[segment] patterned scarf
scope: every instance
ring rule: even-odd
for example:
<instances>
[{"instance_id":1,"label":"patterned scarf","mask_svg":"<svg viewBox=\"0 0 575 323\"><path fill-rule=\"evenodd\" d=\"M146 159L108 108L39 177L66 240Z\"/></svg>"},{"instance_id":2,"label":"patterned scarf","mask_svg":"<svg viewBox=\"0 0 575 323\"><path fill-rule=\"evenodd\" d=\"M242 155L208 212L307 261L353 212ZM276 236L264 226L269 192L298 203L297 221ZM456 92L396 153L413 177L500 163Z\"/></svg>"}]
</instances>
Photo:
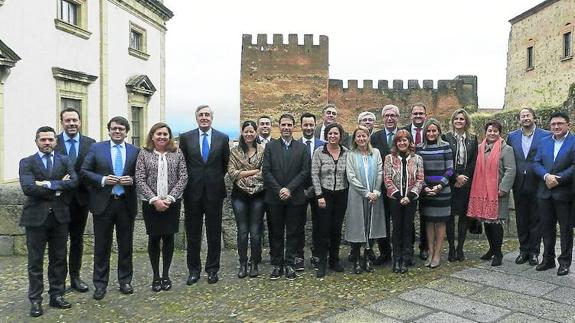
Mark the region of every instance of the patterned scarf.
<instances>
[{"instance_id":1,"label":"patterned scarf","mask_svg":"<svg viewBox=\"0 0 575 323\"><path fill-rule=\"evenodd\" d=\"M502 138L493 144L490 154L486 157L486 152L489 148L485 138L480 145L470 193L469 204L467 216L473 218L484 220L494 221L498 219L499 215L498 201L499 171L499 166Z\"/></svg>"}]
</instances>

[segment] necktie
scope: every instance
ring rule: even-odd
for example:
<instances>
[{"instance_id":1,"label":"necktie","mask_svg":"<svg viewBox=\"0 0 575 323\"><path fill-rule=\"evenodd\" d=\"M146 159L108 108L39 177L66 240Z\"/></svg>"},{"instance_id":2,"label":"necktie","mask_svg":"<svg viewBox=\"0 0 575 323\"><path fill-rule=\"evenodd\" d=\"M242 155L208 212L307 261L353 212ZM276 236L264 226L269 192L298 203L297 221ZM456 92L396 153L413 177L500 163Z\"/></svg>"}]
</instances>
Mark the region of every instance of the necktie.
<instances>
[{"instance_id":1,"label":"necktie","mask_svg":"<svg viewBox=\"0 0 575 323\"><path fill-rule=\"evenodd\" d=\"M46 160L46 167L48 174L52 175L51 174L53 166L52 160L51 158L51 154L47 153L42 157Z\"/></svg>"},{"instance_id":2,"label":"necktie","mask_svg":"<svg viewBox=\"0 0 575 323\"><path fill-rule=\"evenodd\" d=\"M465 149L466 149L464 142L464 137L462 136L458 136L458 147L457 155L458 153L457 164L460 165L465 165L466 153Z\"/></svg>"},{"instance_id":3,"label":"necktie","mask_svg":"<svg viewBox=\"0 0 575 323\"><path fill-rule=\"evenodd\" d=\"M308 153L311 157L312 154L311 145L311 140L307 140L306 142Z\"/></svg>"},{"instance_id":4,"label":"necktie","mask_svg":"<svg viewBox=\"0 0 575 323\"><path fill-rule=\"evenodd\" d=\"M202 150L201 152L203 161L206 162L207 162L209 155L209 146L208 142L207 133L203 133L202 136L203 136L202 143Z\"/></svg>"},{"instance_id":5,"label":"necktie","mask_svg":"<svg viewBox=\"0 0 575 323\"><path fill-rule=\"evenodd\" d=\"M75 164L77 158L76 141L75 139L71 139L71 138L66 141L70 144L69 152L68 150L68 155L73 165L74 164Z\"/></svg>"},{"instance_id":6,"label":"necktie","mask_svg":"<svg viewBox=\"0 0 575 323\"><path fill-rule=\"evenodd\" d=\"M391 131L389 134L388 132L387 139L388 146L390 146L391 148L392 144L392 143L394 135Z\"/></svg>"},{"instance_id":7,"label":"necktie","mask_svg":"<svg viewBox=\"0 0 575 323\"><path fill-rule=\"evenodd\" d=\"M121 148L122 147L118 144L114 146L116 149L114 161L114 175L117 176L122 176L123 174L123 166L124 168L122 157ZM120 195L124 194L124 189L122 185L116 184L113 188L112 193L116 195Z\"/></svg>"},{"instance_id":8,"label":"necktie","mask_svg":"<svg viewBox=\"0 0 575 323\"><path fill-rule=\"evenodd\" d=\"M421 143L422 142L421 133L421 128L416 128L416 132L415 143L417 145Z\"/></svg>"}]
</instances>

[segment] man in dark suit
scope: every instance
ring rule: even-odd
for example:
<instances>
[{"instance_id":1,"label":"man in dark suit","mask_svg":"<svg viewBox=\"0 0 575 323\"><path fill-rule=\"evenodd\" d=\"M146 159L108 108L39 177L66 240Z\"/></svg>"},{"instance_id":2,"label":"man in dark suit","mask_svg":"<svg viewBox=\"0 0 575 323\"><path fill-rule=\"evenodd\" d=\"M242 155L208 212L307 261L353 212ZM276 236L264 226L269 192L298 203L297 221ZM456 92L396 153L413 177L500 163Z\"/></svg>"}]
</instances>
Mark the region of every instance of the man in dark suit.
<instances>
[{"instance_id":1,"label":"man in dark suit","mask_svg":"<svg viewBox=\"0 0 575 323\"><path fill-rule=\"evenodd\" d=\"M71 304L64 299L66 272L66 257L68 226L70 219L68 206L70 198L70 192L76 188L78 183L77 176L72 162L66 157L54 152L57 140L54 129L50 127L42 127L37 130L35 141L39 151L32 155L21 160L19 166L20 185L27 198L24 205L20 223L26 230L26 243L28 251L28 273L29 285L28 296L31 303L30 314L33 318L43 315L42 303L43 281L43 262L46 244L49 250L48 256L49 262L48 271L50 306L63 309L70 308Z\"/></svg>"},{"instance_id":2,"label":"man in dark suit","mask_svg":"<svg viewBox=\"0 0 575 323\"><path fill-rule=\"evenodd\" d=\"M314 131L314 137L321 140L325 142L326 138L324 137L325 127L330 124L337 122L338 111L336 105L330 103L325 106L322 111L322 123L317 126ZM350 134L344 131L341 142L343 146L349 149L351 143L351 139Z\"/></svg>"},{"instance_id":3,"label":"man in dark suit","mask_svg":"<svg viewBox=\"0 0 575 323\"><path fill-rule=\"evenodd\" d=\"M70 243L70 247L68 259L70 282L71 287L79 292L87 292L89 289L88 285L81 279L80 274L83 250L83 237L86 225L88 214L88 201L89 197L87 187L80 180L77 189L72 193L69 207L70 211L69 235ZM81 118L79 112L72 108L66 108L60 112L60 120L63 131L57 137L57 144L54 150L62 155L66 155L74 165L76 173L80 174L81 166L90 147L96 140L80 134L81 122Z\"/></svg>"},{"instance_id":4,"label":"man in dark suit","mask_svg":"<svg viewBox=\"0 0 575 323\"><path fill-rule=\"evenodd\" d=\"M306 206L301 221L298 225L298 254L294 262L294 269L297 271L304 271L304 266L305 229L307 208L308 204L311 210L312 224L312 237L313 245L317 245L318 235L319 234L317 218L318 207L312 182L310 174L304 183L304 190L306 197ZM304 112L300 118L300 122L302 129L302 136L298 141L306 145L306 148L310 158L309 161L309 169L311 169L311 159L315 150L324 145L325 142L313 137L316 124L316 116L308 112ZM319 263L319 259L315 254L312 247L312 254L310 261L315 268Z\"/></svg>"},{"instance_id":5,"label":"man in dark suit","mask_svg":"<svg viewBox=\"0 0 575 323\"><path fill-rule=\"evenodd\" d=\"M258 127L257 131L258 133L258 137L256 138L256 142L261 145L265 148L266 144L270 142L273 138L272 139L271 134L272 122L270 117L266 115L265 115L258 117Z\"/></svg>"},{"instance_id":6,"label":"man in dark suit","mask_svg":"<svg viewBox=\"0 0 575 323\"><path fill-rule=\"evenodd\" d=\"M397 126L400 115L399 108L394 105L387 105L382 108L382 115L384 122L384 129L375 132L371 135L370 139L372 146L378 149L383 159L390 151L394 136L398 130ZM375 265L380 265L391 260L390 227L390 216L388 207L389 203L385 203L385 216L387 236L377 240L380 253L379 257L373 261ZM381 193L386 191L384 182L382 184ZM384 202L386 198L384 193Z\"/></svg>"},{"instance_id":7,"label":"man in dark suit","mask_svg":"<svg viewBox=\"0 0 575 323\"><path fill-rule=\"evenodd\" d=\"M132 260L134 223L137 212L137 198L134 185L135 166L139 148L125 142L130 126L128 120L117 115L108 122L107 127L111 140L97 143L91 146L81 168L82 180L89 185L90 194L89 203L89 208L93 216L94 228L94 260L93 281L95 288L93 298L97 300L103 299L106 293L109 279L110 259L114 228L115 226L118 251L118 279L120 292L124 294L133 294L131 283L133 274L133 264Z\"/></svg>"},{"instance_id":8,"label":"man in dark suit","mask_svg":"<svg viewBox=\"0 0 575 323\"><path fill-rule=\"evenodd\" d=\"M295 119L291 114L283 114L279 122L281 138L268 143L264 152L264 158L262 167L264 182L266 188L265 199L268 209L272 229L270 233L271 237L270 252L271 256L272 272L270 276L272 280L278 279L282 274L285 266L285 275L287 279L295 279L297 275L294 269L294 262L298 252L298 224L306 209L305 182L310 175L310 156L306 145L293 139L292 135ZM285 237L285 254L284 251L284 235Z\"/></svg>"},{"instance_id":9,"label":"man in dark suit","mask_svg":"<svg viewBox=\"0 0 575 323\"><path fill-rule=\"evenodd\" d=\"M524 108L519 112L520 128L509 133L507 139L507 144L513 148L514 152L517 170L513 188L518 240L519 240L519 254L515 260L515 264L522 264L528 261L531 266L537 265L541 242L540 221L537 209L537 200L536 191L539 178L533 173L533 160L540 146L541 139L550 135L550 132L537 127L534 122L535 116L534 110L530 108Z\"/></svg>"},{"instance_id":10,"label":"man in dark suit","mask_svg":"<svg viewBox=\"0 0 575 323\"><path fill-rule=\"evenodd\" d=\"M562 112L555 112L550 119L550 128L553 135L542 139L534 161L534 171L537 177L541 179L538 186L537 194L544 248L542 262L536 267L536 271L544 271L555 267L555 254L556 226L558 221L560 229L561 254L558 258L559 266L557 275L562 276L568 274L572 259L573 239L573 233L571 207L573 196L572 187L575 158L575 136L569 133L570 120L568 115Z\"/></svg>"},{"instance_id":11,"label":"man in dark suit","mask_svg":"<svg viewBox=\"0 0 575 323\"><path fill-rule=\"evenodd\" d=\"M365 112L361 112L358 116L358 124L365 127L369 130L370 134L370 136L373 132L374 126L375 124L376 118L375 114L369 111L363 111Z\"/></svg>"},{"instance_id":12,"label":"man in dark suit","mask_svg":"<svg viewBox=\"0 0 575 323\"><path fill-rule=\"evenodd\" d=\"M402 128L403 129L408 131L411 135L416 146L423 142L423 126L427 116L426 113L426 107L422 102L417 102L411 106L410 117L411 123ZM419 231L420 235L419 236L420 240L419 244L420 254L420 259L425 260L428 258L428 250L424 217L423 217L419 211ZM414 236L415 238L415 231Z\"/></svg>"},{"instance_id":13,"label":"man in dark suit","mask_svg":"<svg viewBox=\"0 0 575 323\"><path fill-rule=\"evenodd\" d=\"M226 189L224 178L228 166L230 150L229 145L229 139L227 135L212 128L213 111L206 105L200 105L195 112L198 128L188 131L180 136L180 147L186 160L188 175L188 183L184 193L185 223L187 242L187 264L189 272L187 284L192 285L200 279L201 265L200 253L201 247L202 227L205 214L206 230L206 235L208 247L205 269L208 275L208 283L212 284L217 282L220 265L222 222L222 211L223 201L226 195Z\"/></svg>"}]
</instances>

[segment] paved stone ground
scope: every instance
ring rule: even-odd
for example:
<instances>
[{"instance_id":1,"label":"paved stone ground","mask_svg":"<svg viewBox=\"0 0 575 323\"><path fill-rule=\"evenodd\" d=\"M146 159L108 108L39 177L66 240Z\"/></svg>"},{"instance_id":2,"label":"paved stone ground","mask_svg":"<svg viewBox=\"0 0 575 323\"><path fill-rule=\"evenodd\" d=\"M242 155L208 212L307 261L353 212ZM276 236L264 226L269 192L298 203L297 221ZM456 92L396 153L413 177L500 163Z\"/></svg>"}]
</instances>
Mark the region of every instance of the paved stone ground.
<instances>
[{"instance_id":1,"label":"paved stone ground","mask_svg":"<svg viewBox=\"0 0 575 323\"><path fill-rule=\"evenodd\" d=\"M106 299L98 302L92 299L92 290L85 294L69 291L65 297L74 305L70 310L50 309L45 292L44 314L39 320L28 317L26 261L25 257L0 257L0 322L205 322L276 322L280 321L343 322L483 322L495 321L510 322L575 322L575 281L573 274L557 278L554 269L541 274L527 265L518 266L513 263L516 253L506 254L504 265L495 269L477 259L486 250L485 239L467 241L467 261L452 263L444 262L439 269L423 268L420 260L406 275L392 274L389 266L376 268L376 273L357 275L351 273L351 265L345 261L346 273L329 273L325 279L316 280L314 271L309 267L293 281L286 280L270 281L268 277L270 269L268 262L262 265L260 278L239 280L235 275L237 255L233 249L223 252L219 284L209 285L204 275L195 286L186 286L185 253L176 251L171 275L174 285L172 291L155 293L150 290L151 276L147 253L135 254L134 295L121 295L117 289L116 274L113 269ZM82 275L87 280L91 279L92 255L86 255ZM504 247L508 252L517 248L514 239L506 241ZM342 259L349 250L344 247ZM111 268L115 268L115 253Z\"/></svg>"},{"instance_id":2,"label":"paved stone ground","mask_svg":"<svg viewBox=\"0 0 575 323\"><path fill-rule=\"evenodd\" d=\"M533 267L526 265L517 265L513 262L518 252L512 252L505 255L503 265L499 267L491 267L488 261L451 274L368 306L358 308L327 318L326 322L455 322L575 322L575 277L572 273L562 277L556 276L556 268L543 272L537 272Z\"/></svg>"}]
</instances>

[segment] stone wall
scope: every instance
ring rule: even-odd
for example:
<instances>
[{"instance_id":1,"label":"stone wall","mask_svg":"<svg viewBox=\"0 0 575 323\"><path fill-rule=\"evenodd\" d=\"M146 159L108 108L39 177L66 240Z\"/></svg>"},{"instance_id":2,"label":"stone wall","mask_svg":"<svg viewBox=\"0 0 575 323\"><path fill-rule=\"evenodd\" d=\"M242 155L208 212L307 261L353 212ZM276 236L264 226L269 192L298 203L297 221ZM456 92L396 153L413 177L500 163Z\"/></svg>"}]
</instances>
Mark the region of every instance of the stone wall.
<instances>
[{"instance_id":1,"label":"stone wall","mask_svg":"<svg viewBox=\"0 0 575 323\"><path fill-rule=\"evenodd\" d=\"M510 20L511 26L508 43L506 87L505 92L505 108L515 109L525 107L559 106L566 98L570 84L575 83L575 61L572 57L563 57L563 34L570 31L573 39L575 22L575 0L548 0ZM533 45L533 69L527 69L527 49ZM574 49L572 44L571 53Z\"/></svg>"}]
</instances>

